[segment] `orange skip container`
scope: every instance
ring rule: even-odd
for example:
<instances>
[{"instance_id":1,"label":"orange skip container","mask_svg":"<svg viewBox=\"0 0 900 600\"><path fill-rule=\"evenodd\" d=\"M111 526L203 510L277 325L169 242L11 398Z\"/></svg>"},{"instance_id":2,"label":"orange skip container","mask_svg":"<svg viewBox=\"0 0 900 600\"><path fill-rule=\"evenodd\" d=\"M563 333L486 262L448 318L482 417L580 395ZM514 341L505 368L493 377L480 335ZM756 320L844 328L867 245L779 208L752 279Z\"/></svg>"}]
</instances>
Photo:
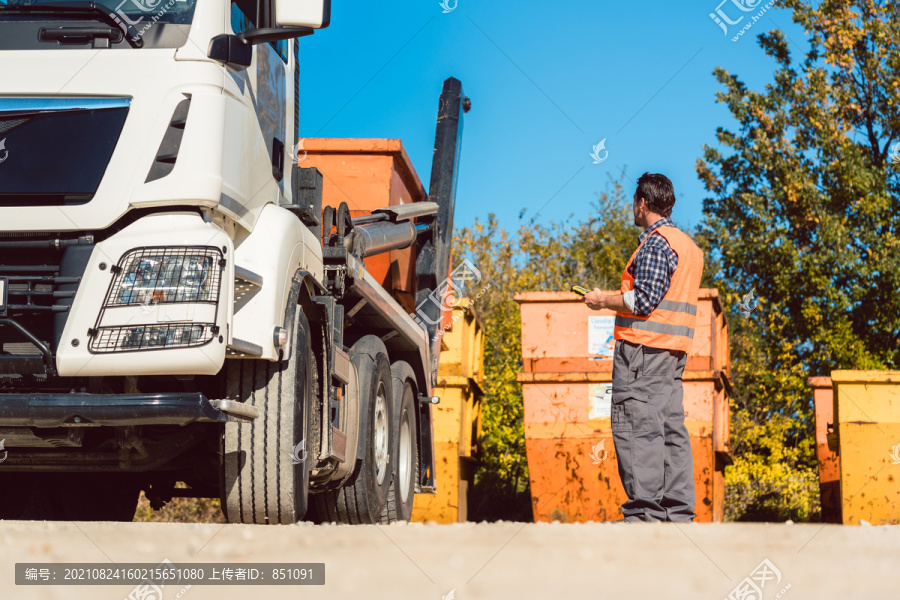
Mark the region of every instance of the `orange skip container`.
<instances>
[{"instance_id":1,"label":"orange skip container","mask_svg":"<svg viewBox=\"0 0 900 600\"><path fill-rule=\"evenodd\" d=\"M833 418L833 384L831 378L826 376L808 378L807 385L813 389L815 422L816 452L820 485L820 500L822 515L822 521L826 523L842 523L840 485L840 465L835 442L829 443L828 437L830 433L834 439Z\"/></svg>"},{"instance_id":2,"label":"orange skip container","mask_svg":"<svg viewBox=\"0 0 900 600\"><path fill-rule=\"evenodd\" d=\"M301 142L299 167L316 168L323 174L323 208L330 206L336 209L343 202L347 203L352 217L368 215L375 209L424 201L429 198L400 140L392 139L349 139L305 138ZM394 250L365 258L364 262L370 274L410 313L415 312L415 245L404 249Z\"/></svg>"},{"instance_id":3,"label":"orange skip container","mask_svg":"<svg viewBox=\"0 0 900 600\"><path fill-rule=\"evenodd\" d=\"M592 311L576 295L568 292L527 292L514 295L521 308L524 371L517 376L523 387L525 440L535 521L579 522L617 520L622 518L620 506L627 499L619 478L611 430L610 409L612 374L612 310ZM691 438L696 492L696 521L719 522L724 519L724 466L729 463L729 356L727 323L716 289L701 289L693 346L683 378L686 425Z\"/></svg>"}]
</instances>

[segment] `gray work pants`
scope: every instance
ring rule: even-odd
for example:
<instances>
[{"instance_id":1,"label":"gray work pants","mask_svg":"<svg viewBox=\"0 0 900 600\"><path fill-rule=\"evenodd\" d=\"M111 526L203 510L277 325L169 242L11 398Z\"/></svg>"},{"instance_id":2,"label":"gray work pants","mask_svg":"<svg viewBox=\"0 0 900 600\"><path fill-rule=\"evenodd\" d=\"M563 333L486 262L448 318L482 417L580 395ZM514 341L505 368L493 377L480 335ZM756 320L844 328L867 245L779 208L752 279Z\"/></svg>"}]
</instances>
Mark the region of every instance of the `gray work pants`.
<instances>
[{"instance_id":1,"label":"gray work pants","mask_svg":"<svg viewBox=\"0 0 900 600\"><path fill-rule=\"evenodd\" d=\"M689 435L684 423L682 375L686 364L686 353L650 348L617 339L614 354L611 422L619 474L628 498L621 508L626 521L662 521L691 522L694 517L695 497L692 456Z\"/></svg>"}]
</instances>

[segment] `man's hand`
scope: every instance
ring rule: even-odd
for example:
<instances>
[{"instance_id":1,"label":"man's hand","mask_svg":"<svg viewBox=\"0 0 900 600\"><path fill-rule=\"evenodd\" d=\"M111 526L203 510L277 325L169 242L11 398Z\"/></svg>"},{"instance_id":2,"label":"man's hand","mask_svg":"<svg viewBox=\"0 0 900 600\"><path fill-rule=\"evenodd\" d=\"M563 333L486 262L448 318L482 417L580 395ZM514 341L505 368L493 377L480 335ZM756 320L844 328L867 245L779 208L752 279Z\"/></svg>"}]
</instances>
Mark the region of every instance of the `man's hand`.
<instances>
[{"instance_id":1,"label":"man's hand","mask_svg":"<svg viewBox=\"0 0 900 600\"><path fill-rule=\"evenodd\" d=\"M603 294L599 288L594 288L592 291L585 295L583 300L586 305L593 310L600 310L607 307L606 302L607 296Z\"/></svg>"},{"instance_id":2,"label":"man's hand","mask_svg":"<svg viewBox=\"0 0 900 600\"><path fill-rule=\"evenodd\" d=\"M629 314L633 311L626 305L622 294L603 294L599 288L595 288L584 296L584 303L593 310L609 309L617 312Z\"/></svg>"}]
</instances>

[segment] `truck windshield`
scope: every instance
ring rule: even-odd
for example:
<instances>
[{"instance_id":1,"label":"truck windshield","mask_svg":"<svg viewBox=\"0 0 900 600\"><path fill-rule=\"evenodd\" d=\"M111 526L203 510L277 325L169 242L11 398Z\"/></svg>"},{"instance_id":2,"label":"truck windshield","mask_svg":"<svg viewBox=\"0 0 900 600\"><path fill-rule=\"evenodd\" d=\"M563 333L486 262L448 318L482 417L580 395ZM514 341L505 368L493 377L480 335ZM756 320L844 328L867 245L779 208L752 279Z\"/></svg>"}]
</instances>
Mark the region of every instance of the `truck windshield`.
<instances>
[{"instance_id":1,"label":"truck windshield","mask_svg":"<svg viewBox=\"0 0 900 600\"><path fill-rule=\"evenodd\" d=\"M183 43L193 16L196 0L0 0L0 49L25 49L29 47L44 49L65 44L71 47L80 43L91 44L96 37L107 37L116 45L120 44L142 47L146 44L153 47L180 45L174 35ZM64 28L74 21L88 21L101 22L110 27L121 29L122 34L114 35L104 30L100 33L92 32L89 37L83 29ZM180 28L180 34L168 32L166 28ZM58 31L47 22L65 26Z\"/></svg>"},{"instance_id":2,"label":"truck windshield","mask_svg":"<svg viewBox=\"0 0 900 600\"><path fill-rule=\"evenodd\" d=\"M191 22L196 0L94 0L93 4L103 7L108 8L111 13L117 13L127 16L134 23L139 19L157 17L156 22L187 24ZM0 13L6 7L53 5L71 4L75 7L87 4L84 0L0 0Z\"/></svg>"}]
</instances>

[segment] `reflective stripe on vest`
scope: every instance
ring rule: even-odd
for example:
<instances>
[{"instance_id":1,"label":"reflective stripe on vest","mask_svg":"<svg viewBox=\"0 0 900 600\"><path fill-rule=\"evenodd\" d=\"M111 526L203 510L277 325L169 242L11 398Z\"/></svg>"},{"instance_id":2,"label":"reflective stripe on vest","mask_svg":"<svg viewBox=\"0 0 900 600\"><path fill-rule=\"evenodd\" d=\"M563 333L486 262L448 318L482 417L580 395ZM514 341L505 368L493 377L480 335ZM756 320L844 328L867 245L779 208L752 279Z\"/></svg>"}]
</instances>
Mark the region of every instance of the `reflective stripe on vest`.
<instances>
[{"instance_id":1,"label":"reflective stripe on vest","mask_svg":"<svg viewBox=\"0 0 900 600\"><path fill-rule=\"evenodd\" d=\"M658 310L664 310L672 312L681 312L686 313L692 316L696 316L697 312L697 306L686 302L676 302L668 300L661 300L657 307Z\"/></svg>"},{"instance_id":2,"label":"reflective stripe on vest","mask_svg":"<svg viewBox=\"0 0 900 600\"><path fill-rule=\"evenodd\" d=\"M652 332L677 336L684 336L692 339L694 334L694 329L686 326L680 326L670 325L654 322L632 317L625 317L617 315L615 319L615 326L648 331Z\"/></svg>"}]
</instances>

